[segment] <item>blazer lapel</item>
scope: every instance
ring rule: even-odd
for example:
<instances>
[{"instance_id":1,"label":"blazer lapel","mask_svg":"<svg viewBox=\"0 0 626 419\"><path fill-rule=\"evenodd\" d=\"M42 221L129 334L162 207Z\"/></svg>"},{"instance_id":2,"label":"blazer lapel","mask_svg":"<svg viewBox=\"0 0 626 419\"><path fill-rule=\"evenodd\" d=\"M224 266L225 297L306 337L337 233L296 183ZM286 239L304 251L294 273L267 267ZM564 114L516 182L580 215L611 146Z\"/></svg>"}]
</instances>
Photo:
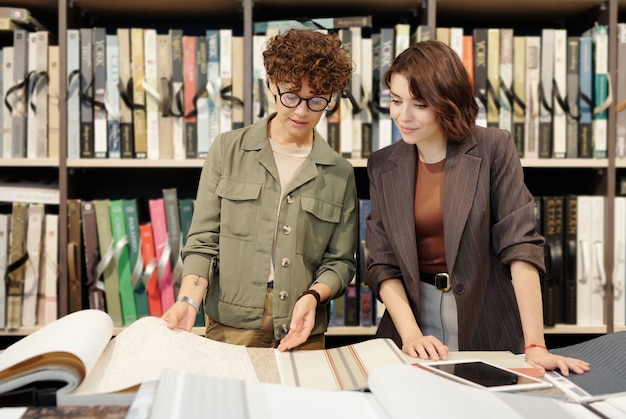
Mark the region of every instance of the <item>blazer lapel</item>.
<instances>
[{"instance_id":1,"label":"blazer lapel","mask_svg":"<svg viewBox=\"0 0 626 419\"><path fill-rule=\"evenodd\" d=\"M395 244L400 253L400 259L405 262L411 278L404 278L408 287L411 283L415 288L409 291L418 292L419 271L414 216L415 181L417 158L417 148L404 143L396 149L388 160L395 166L381 176L384 194L383 200L388 216L388 221L392 231L398 232L390 238Z\"/></svg>"},{"instance_id":2,"label":"blazer lapel","mask_svg":"<svg viewBox=\"0 0 626 419\"><path fill-rule=\"evenodd\" d=\"M465 153L475 146L475 139L471 137L459 146L449 146L447 151L445 173L443 210L445 238L446 259L449 272L453 272L459 249L461 237L465 227L476 191L481 163L481 159Z\"/></svg>"}]
</instances>

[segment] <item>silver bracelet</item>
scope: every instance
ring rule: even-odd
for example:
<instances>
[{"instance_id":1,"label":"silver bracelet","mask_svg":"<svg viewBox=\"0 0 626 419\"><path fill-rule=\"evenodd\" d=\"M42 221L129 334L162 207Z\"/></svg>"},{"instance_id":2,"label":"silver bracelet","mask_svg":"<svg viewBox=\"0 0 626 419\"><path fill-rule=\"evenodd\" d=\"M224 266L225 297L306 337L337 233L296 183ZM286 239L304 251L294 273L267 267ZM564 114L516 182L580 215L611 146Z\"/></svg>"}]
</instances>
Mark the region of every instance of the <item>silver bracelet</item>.
<instances>
[{"instance_id":1,"label":"silver bracelet","mask_svg":"<svg viewBox=\"0 0 626 419\"><path fill-rule=\"evenodd\" d=\"M194 300L189 297L185 296L179 296L178 298L177 296L176 302L184 302L192 306L196 311L197 312L199 311L199 307L198 304L196 304Z\"/></svg>"}]
</instances>

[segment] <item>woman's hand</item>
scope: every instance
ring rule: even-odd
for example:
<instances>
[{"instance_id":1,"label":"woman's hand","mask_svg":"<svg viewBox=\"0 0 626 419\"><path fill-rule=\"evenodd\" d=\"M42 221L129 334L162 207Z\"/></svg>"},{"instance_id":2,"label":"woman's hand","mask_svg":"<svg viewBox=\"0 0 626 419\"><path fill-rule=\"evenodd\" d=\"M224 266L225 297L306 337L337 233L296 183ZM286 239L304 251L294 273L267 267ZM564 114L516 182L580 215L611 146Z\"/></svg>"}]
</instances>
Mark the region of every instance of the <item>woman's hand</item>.
<instances>
[{"instance_id":1,"label":"woman's hand","mask_svg":"<svg viewBox=\"0 0 626 419\"><path fill-rule=\"evenodd\" d=\"M307 341L315 324L316 315L317 301L315 297L311 295L304 295L295 304L290 325L290 329L288 333L280 342L277 350L282 351L293 349Z\"/></svg>"},{"instance_id":2,"label":"woman's hand","mask_svg":"<svg viewBox=\"0 0 626 419\"><path fill-rule=\"evenodd\" d=\"M182 329L190 332L196 320L196 311L190 304L180 301L174 304L160 317L167 322L167 327L172 330L177 328Z\"/></svg>"},{"instance_id":3,"label":"woman's hand","mask_svg":"<svg viewBox=\"0 0 626 419\"><path fill-rule=\"evenodd\" d=\"M431 335L425 336L421 335L404 341L403 340L402 350L410 356L416 358L418 357L425 360L428 359L435 361L440 360L446 360L449 349L437 338Z\"/></svg>"},{"instance_id":4,"label":"woman's hand","mask_svg":"<svg viewBox=\"0 0 626 419\"><path fill-rule=\"evenodd\" d=\"M550 353L548 350L542 347L533 347L527 349L525 355L526 362L541 371L545 373L546 370L560 370L561 374L568 377L570 371L579 374L589 371L590 367L589 363L578 359L566 357Z\"/></svg>"}]
</instances>

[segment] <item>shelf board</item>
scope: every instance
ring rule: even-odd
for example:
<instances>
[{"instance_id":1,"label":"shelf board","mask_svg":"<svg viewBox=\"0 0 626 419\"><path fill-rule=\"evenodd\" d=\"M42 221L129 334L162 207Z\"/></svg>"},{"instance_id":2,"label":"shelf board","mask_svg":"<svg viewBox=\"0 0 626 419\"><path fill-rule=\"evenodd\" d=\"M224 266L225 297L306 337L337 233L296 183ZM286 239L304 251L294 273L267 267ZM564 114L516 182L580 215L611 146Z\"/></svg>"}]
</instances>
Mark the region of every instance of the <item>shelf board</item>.
<instances>
[{"instance_id":1,"label":"shelf board","mask_svg":"<svg viewBox=\"0 0 626 419\"><path fill-rule=\"evenodd\" d=\"M509 16L513 14L519 17L543 15L555 15L564 18L572 17L588 11L597 6L599 2L596 0L559 0L555 1L535 0L526 0L522 3L509 1L477 0L468 1L466 0L437 0L436 5L438 15L447 15L452 14L462 16L486 16L490 17L499 16ZM523 7L519 6L523 3Z\"/></svg>"},{"instance_id":2,"label":"shelf board","mask_svg":"<svg viewBox=\"0 0 626 419\"><path fill-rule=\"evenodd\" d=\"M522 166L530 168L534 167L539 168L608 168L608 159L579 158L565 159L548 158L544 159L525 159L521 159Z\"/></svg>"},{"instance_id":3,"label":"shelf board","mask_svg":"<svg viewBox=\"0 0 626 419\"><path fill-rule=\"evenodd\" d=\"M59 167L59 159L40 158L36 159L24 158L2 158L0 161L0 167Z\"/></svg>"}]
</instances>

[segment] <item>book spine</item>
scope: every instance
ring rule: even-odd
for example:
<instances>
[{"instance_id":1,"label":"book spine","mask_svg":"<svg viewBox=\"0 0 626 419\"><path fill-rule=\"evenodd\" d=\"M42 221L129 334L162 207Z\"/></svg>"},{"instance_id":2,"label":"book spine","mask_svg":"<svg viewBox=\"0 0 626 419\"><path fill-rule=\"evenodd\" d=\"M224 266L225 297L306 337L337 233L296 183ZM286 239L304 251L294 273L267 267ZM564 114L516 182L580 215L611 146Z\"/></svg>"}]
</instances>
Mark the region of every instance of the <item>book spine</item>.
<instances>
[{"instance_id":1,"label":"book spine","mask_svg":"<svg viewBox=\"0 0 626 419\"><path fill-rule=\"evenodd\" d=\"M552 158L553 142L552 134L553 126L552 114L554 110L553 103L553 95L554 59L554 45L555 29L548 28L542 29L541 40L540 84L539 87L539 139L538 143L539 149L539 158Z\"/></svg>"},{"instance_id":2,"label":"book spine","mask_svg":"<svg viewBox=\"0 0 626 419\"><path fill-rule=\"evenodd\" d=\"M172 133L173 151L174 159L184 159L186 155L185 148L185 131L184 108L184 92L183 31L179 29L172 29L169 31L171 50L172 96L171 108L174 115L172 125Z\"/></svg>"},{"instance_id":3,"label":"book spine","mask_svg":"<svg viewBox=\"0 0 626 419\"><path fill-rule=\"evenodd\" d=\"M38 309L38 315L41 315L39 324L48 324L57 320L58 296L57 290L58 282L58 239L59 219L57 214L45 214L45 227L44 250L42 254L42 286L43 303Z\"/></svg>"},{"instance_id":4,"label":"book spine","mask_svg":"<svg viewBox=\"0 0 626 419\"><path fill-rule=\"evenodd\" d=\"M12 144L11 155L14 158L21 158L26 157L27 105L27 98L28 82L27 78L28 60L28 33L22 29L16 29L13 34L13 79L11 85L11 94L8 96L12 104L11 143Z\"/></svg>"},{"instance_id":5,"label":"book spine","mask_svg":"<svg viewBox=\"0 0 626 419\"><path fill-rule=\"evenodd\" d=\"M525 101L526 105L525 126L524 157L530 159L539 157L539 147L538 143L539 135L539 87L540 73L541 51L541 38L538 36L528 36L526 40L526 90Z\"/></svg>"},{"instance_id":6,"label":"book spine","mask_svg":"<svg viewBox=\"0 0 626 419\"><path fill-rule=\"evenodd\" d=\"M8 257L10 249L11 223L11 214L0 214L0 278L7 278ZM6 319L7 299L7 285L0 287L0 329L5 329L7 323Z\"/></svg>"},{"instance_id":7,"label":"book spine","mask_svg":"<svg viewBox=\"0 0 626 419\"><path fill-rule=\"evenodd\" d=\"M118 52L119 78L118 88L120 99L120 123L121 158L134 158L134 139L133 112L132 75L130 41L130 30L126 28L117 28Z\"/></svg>"},{"instance_id":8,"label":"book spine","mask_svg":"<svg viewBox=\"0 0 626 419\"><path fill-rule=\"evenodd\" d=\"M567 132L566 137L567 148L566 155L567 158L578 158L578 119L579 115L578 104L579 80L579 41L580 37L574 36L567 37L567 91L566 102L568 107L566 128Z\"/></svg>"},{"instance_id":9,"label":"book spine","mask_svg":"<svg viewBox=\"0 0 626 419\"><path fill-rule=\"evenodd\" d=\"M159 104L158 121L159 125L158 129L159 133L159 155L161 159L173 159L172 127L171 102L173 100L171 88L171 70L170 39L169 35L157 34L157 81L161 100Z\"/></svg>"},{"instance_id":10,"label":"book spine","mask_svg":"<svg viewBox=\"0 0 626 419\"><path fill-rule=\"evenodd\" d=\"M220 117L220 132L226 132L232 130L232 109L231 102L227 100L223 100L224 96L221 91L227 92L232 90L232 40L233 34L231 29L219 29L219 38L220 46L219 50L220 58L220 72L221 90L218 94L221 96Z\"/></svg>"},{"instance_id":11,"label":"book spine","mask_svg":"<svg viewBox=\"0 0 626 419\"><path fill-rule=\"evenodd\" d=\"M555 29L554 33L553 82L553 126L553 141L552 158L565 158L567 154L567 117L565 109L567 86L567 31L564 29Z\"/></svg>"},{"instance_id":12,"label":"book spine","mask_svg":"<svg viewBox=\"0 0 626 419\"><path fill-rule=\"evenodd\" d=\"M493 127L499 127L500 100L500 69L501 65L500 52L500 29L496 28L489 28L487 31L487 46L488 50L487 55L487 125Z\"/></svg>"},{"instance_id":13,"label":"book spine","mask_svg":"<svg viewBox=\"0 0 626 419\"><path fill-rule=\"evenodd\" d=\"M362 71L361 84L363 92L363 100L361 101L366 103L361 107L360 118L361 146L360 147L362 158L367 158L371 155L373 139L373 130L372 125L373 117L370 109L369 104L372 99L373 77L373 61L372 54L373 50L371 38L362 37L361 42L361 65Z\"/></svg>"},{"instance_id":14,"label":"book spine","mask_svg":"<svg viewBox=\"0 0 626 419\"><path fill-rule=\"evenodd\" d=\"M47 130L48 134L47 140L48 142L47 149L48 153L47 157L54 159L59 159L60 129L60 113L59 109L60 103L60 96L59 83L60 77L59 70L60 66L59 57L59 46L49 46L48 55L48 72L49 78L47 102L48 122Z\"/></svg>"},{"instance_id":15,"label":"book spine","mask_svg":"<svg viewBox=\"0 0 626 419\"><path fill-rule=\"evenodd\" d=\"M170 306L174 304L174 291L171 267L171 248L168 241L168 236L165 211L164 200L161 198L149 200L149 208L155 248L157 264L157 274L159 286L161 305L162 311L167 311Z\"/></svg>"},{"instance_id":16,"label":"book spine","mask_svg":"<svg viewBox=\"0 0 626 419\"><path fill-rule=\"evenodd\" d=\"M591 272L592 255L591 248L591 229L592 203L593 197L581 195L577 197L577 247L576 270L577 274L576 291L576 324L580 326L587 326L591 324L591 281L592 283Z\"/></svg>"},{"instance_id":17,"label":"book spine","mask_svg":"<svg viewBox=\"0 0 626 419\"><path fill-rule=\"evenodd\" d=\"M182 245L181 227L180 223L179 202L176 188L167 188L162 190L163 196L163 202L168 241L171 250L170 259L172 270L172 280L174 288L174 295L178 295L178 291L180 287L180 282L182 279L182 270L183 266L180 252Z\"/></svg>"},{"instance_id":18,"label":"book spine","mask_svg":"<svg viewBox=\"0 0 626 419\"><path fill-rule=\"evenodd\" d=\"M197 158L197 113L195 96L196 92L196 52L197 36L183 36L183 59L184 81L183 85L184 95L185 146L186 154L186 158Z\"/></svg>"},{"instance_id":19,"label":"book spine","mask_svg":"<svg viewBox=\"0 0 626 419\"><path fill-rule=\"evenodd\" d=\"M614 202L614 260L613 275L612 279L613 283L613 325L624 325L626 321L626 300L624 290L624 283L626 279L626 267L624 259L626 252L626 196L617 196Z\"/></svg>"},{"instance_id":20,"label":"book spine","mask_svg":"<svg viewBox=\"0 0 626 419\"><path fill-rule=\"evenodd\" d=\"M565 265L563 305L563 323L568 324L576 324L576 309L577 305L576 300L577 276L576 266L577 250L577 197L570 195L565 198L565 215L564 255Z\"/></svg>"},{"instance_id":21,"label":"book spine","mask_svg":"<svg viewBox=\"0 0 626 419\"><path fill-rule=\"evenodd\" d=\"M13 84L13 64L14 48L10 46L3 47L2 76L2 97L8 99L10 90ZM10 108L4 105L2 107L2 126L0 126L3 136L3 141L1 153L2 156L8 158L12 157L12 114Z\"/></svg>"},{"instance_id":22,"label":"book spine","mask_svg":"<svg viewBox=\"0 0 626 419\"><path fill-rule=\"evenodd\" d=\"M97 232L100 260L96 268L96 278L104 277L104 286L106 306L107 313L111 316L114 326L120 327L124 325L124 319L120 296L120 288L118 268L114 258L114 245L109 205L109 199L93 200L97 226Z\"/></svg>"},{"instance_id":23,"label":"book spine","mask_svg":"<svg viewBox=\"0 0 626 419\"><path fill-rule=\"evenodd\" d=\"M593 144L594 150L593 154L594 158L607 158L608 126L608 108L612 100L609 91L608 68L609 56L609 45L608 26L604 25L596 25L593 33L594 45L594 61L595 65L594 70L594 106L592 125Z\"/></svg>"},{"instance_id":24,"label":"book spine","mask_svg":"<svg viewBox=\"0 0 626 419\"><path fill-rule=\"evenodd\" d=\"M121 305L123 322L125 326L132 324L137 318L137 314L134 297L134 289L131 279L131 268L129 250L129 240L126 231L124 205L123 200L111 200L109 203L109 213L111 220L111 230L113 242L113 257L116 263L117 267L119 286L119 293Z\"/></svg>"},{"instance_id":25,"label":"book spine","mask_svg":"<svg viewBox=\"0 0 626 419\"><path fill-rule=\"evenodd\" d=\"M583 35L579 40L580 64L579 81L580 85L578 106L580 115L579 124L579 158L589 158L593 157L592 130L593 94L593 52L592 39Z\"/></svg>"},{"instance_id":26,"label":"book spine","mask_svg":"<svg viewBox=\"0 0 626 419\"><path fill-rule=\"evenodd\" d=\"M132 287L136 311L138 319L149 315L149 309L146 288L142 280L144 265L141 250L141 239L139 229L139 223L137 201L136 199L123 199L123 210L126 234L128 239L128 244L130 268L131 273L130 278L130 283Z\"/></svg>"},{"instance_id":27,"label":"book spine","mask_svg":"<svg viewBox=\"0 0 626 419\"><path fill-rule=\"evenodd\" d=\"M133 126L135 158L139 158L143 159L147 158L146 110L145 106L146 102L144 84L144 37L142 28L131 28L130 34L131 68L133 91Z\"/></svg>"},{"instance_id":28,"label":"book spine","mask_svg":"<svg viewBox=\"0 0 626 419\"><path fill-rule=\"evenodd\" d=\"M546 244L544 248L547 263L546 272L542 279L543 314L544 320L544 326L554 326L556 323L556 314L557 308L555 304L557 291L556 286L559 269L562 265L561 261L554 260L553 258L559 250L557 231L557 206L556 197L550 197L544 196L542 199L542 228L543 234L546 239Z\"/></svg>"},{"instance_id":29,"label":"book spine","mask_svg":"<svg viewBox=\"0 0 626 419\"><path fill-rule=\"evenodd\" d=\"M514 56L514 44L513 29L503 29L500 29L500 63L499 72L500 82L499 103L500 105L498 127L515 134L513 127L513 92Z\"/></svg>"},{"instance_id":30,"label":"book spine","mask_svg":"<svg viewBox=\"0 0 626 419\"><path fill-rule=\"evenodd\" d=\"M197 129L197 144L196 157L203 158L207 157L210 140L209 102L207 89L208 75L208 46L206 36L198 36L196 46L196 89ZM241 74L241 81L243 84L243 74ZM243 63L241 63L241 69L243 69ZM243 53L243 44L241 47Z\"/></svg>"},{"instance_id":31,"label":"book spine","mask_svg":"<svg viewBox=\"0 0 626 419\"><path fill-rule=\"evenodd\" d=\"M208 48L207 55L207 77L208 81L207 84L209 103L209 141L212 141L220 132L220 97L219 93L220 77L220 47L219 30L207 30L206 35ZM263 89L266 89L266 85L263 83Z\"/></svg>"},{"instance_id":32,"label":"book spine","mask_svg":"<svg viewBox=\"0 0 626 419\"><path fill-rule=\"evenodd\" d=\"M35 109L35 87L37 79L37 45L37 32L30 32L27 34L28 42L27 73L28 73L27 84L27 94L26 98L27 102L26 119L26 158L37 158L37 117Z\"/></svg>"},{"instance_id":33,"label":"book spine","mask_svg":"<svg viewBox=\"0 0 626 419\"><path fill-rule=\"evenodd\" d=\"M244 50L244 38L241 36L234 36L231 38L232 42L232 95L233 99L231 100L232 114L232 128L236 129L244 127L244 111L243 107L244 103L244 61L245 57Z\"/></svg>"},{"instance_id":34,"label":"book spine","mask_svg":"<svg viewBox=\"0 0 626 419\"><path fill-rule=\"evenodd\" d=\"M522 36L514 36L514 41L513 74L513 90L512 94L513 98L513 134L519 158L524 158L525 120L526 107L525 100L526 66L526 37Z\"/></svg>"},{"instance_id":35,"label":"book spine","mask_svg":"<svg viewBox=\"0 0 626 419\"><path fill-rule=\"evenodd\" d=\"M106 35L106 74L107 132L107 138L108 158L117 159L121 158L121 143L120 122L121 114L119 84L120 80L119 69L119 58L118 35Z\"/></svg>"},{"instance_id":36,"label":"book spine","mask_svg":"<svg viewBox=\"0 0 626 419\"><path fill-rule=\"evenodd\" d=\"M473 30L474 48L474 90L477 103L479 107L478 113L476 119L476 125L486 127L488 123L487 118L488 95L487 92L488 68L488 29L477 28Z\"/></svg>"},{"instance_id":37,"label":"book spine","mask_svg":"<svg viewBox=\"0 0 626 419\"><path fill-rule=\"evenodd\" d=\"M68 238L67 250L68 266L68 296L69 312L75 312L83 309L82 299L83 289L83 272L84 268L83 255L83 250L81 214L81 201L77 199L69 199L67 202L67 208L68 216L67 220Z\"/></svg>"},{"instance_id":38,"label":"book spine","mask_svg":"<svg viewBox=\"0 0 626 419\"><path fill-rule=\"evenodd\" d=\"M107 120L107 113L105 107L107 82L106 41L106 33L104 28L98 27L92 30L93 40L92 47L94 91L94 152L95 158L106 158L108 151Z\"/></svg>"},{"instance_id":39,"label":"book spine","mask_svg":"<svg viewBox=\"0 0 626 419\"><path fill-rule=\"evenodd\" d=\"M97 267L99 255L99 249L97 225L95 207L92 201L80 201L81 209L82 227L84 243L84 259L86 279L85 283L88 289L88 294L89 308L99 310L106 311L104 291L104 280L99 276L97 276ZM77 302L74 302L76 308L81 309Z\"/></svg>"},{"instance_id":40,"label":"book spine","mask_svg":"<svg viewBox=\"0 0 626 419\"><path fill-rule=\"evenodd\" d=\"M339 108L339 134L340 138L339 147L340 153L344 158L352 158L352 136L353 132L352 121L352 106L348 95L344 94L340 95ZM342 47L351 58L353 54L352 35L349 28L339 29L339 36L341 40ZM351 92L354 90L352 89L353 80L351 79L344 91Z\"/></svg>"},{"instance_id":41,"label":"book spine","mask_svg":"<svg viewBox=\"0 0 626 419\"><path fill-rule=\"evenodd\" d=\"M179 199L179 212L180 216L181 236L182 245L185 245L192 219L194 207L194 199Z\"/></svg>"},{"instance_id":42,"label":"book spine","mask_svg":"<svg viewBox=\"0 0 626 419\"><path fill-rule=\"evenodd\" d=\"M368 199L359 199L359 227L358 246L359 250L358 257L357 281L360 285L360 325L363 327L371 327L374 323L374 304L372 292L367 285L365 280L368 252L366 242L366 219L371 211L371 201Z\"/></svg>"},{"instance_id":43,"label":"book spine","mask_svg":"<svg viewBox=\"0 0 626 419\"><path fill-rule=\"evenodd\" d=\"M67 159L78 159L80 156L80 126L81 103L80 99L81 85L80 50L81 52L80 39L80 31L77 29L67 29L67 55L66 59L67 71L66 75L67 91Z\"/></svg>"},{"instance_id":44,"label":"book spine","mask_svg":"<svg viewBox=\"0 0 626 419\"><path fill-rule=\"evenodd\" d=\"M590 324L597 326L606 325L605 310L605 299L606 277L604 270L605 235L604 231L605 223L605 196L592 196L591 227L591 242L592 248L591 269L592 271L590 281Z\"/></svg>"},{"instance_id":45,"label":"book spine","mask_svg":"<svg viewBox=\"0 0 626 419\"><path fill-rule=\"evenodd\" d=\"M363 87L362 84L363 70L362 37L361 27L350 27L351 43L351 57L354 64L354 68L351 79L350 91L356 105L352 105L350 114L352 119L351 128L351 137L352 141L351 150L351 158L362 158L362 126L361 107Z\"/></svg>"},{"instance_id":46,"label":"book spine","mask_svg":"<svg viewBox=\"0 0 626 419\"><path fill-rule=\"evenodd\" d=\"M80 66L81 74L80 85L81 111L80 115L81 119L80 132L80 158L95 158L94 143L94 127L93 100L94 96L93 89L93 63L92 56L93 52L92 39L92 34L93 30L90 28L80 28L80 43L81 47Z\"/></svg>"},{"instance_id":47,"label":"book spine","mask_svg":"<svg viewBox=\"0 0 626 419\"><path fill-rule=\"evenodd\" d=\"M617 74L617 86L616 109L617 113L616 120L616 157L621 158L626 158L626 71L622 71L626 68L626 22L617 24L617 68L621 70Z\"/></svg>"},{"instance_id":48,"label":"book spine","mask_svg":"<svg viewBox=\"0 0 626 419\"><path fill-rule=\"evenodd\" d=\"M394 32L393 28L381 28L380 35L380 51L379 68L378 95L377 99L379 108L377 138L377 145L373 148L377 150L392 144L392 122L389 114L390 100L389 88L384 83L383 76L391 64L395 56L394 43Z\"/></svg>"},{"instance_id":49,"label":"book spine","mask_svg":"<svg viewBox=\"0 0 626 419\"><path fill-rule=\"evenodd\" d=\"M144 272L142 276L142 281L145 287L148 300L149 312L151 316L160 317L163 313L161 305L161 299L157 271L157 264L154 240L151 223L144 223L139 226L141 241L141 251L144 263Z\"/></svg>"},{"instance_id":50,"label":"book spine","mask_svg":"<svg viewBox=\"0 0 626 419\"><path fill-rule=\"evenodd\" d=\"M159 159L160 144L159 125L159 103L160 99L158 91L157 66L157 32L153 29L144 29L144 60L145 82L144 86L146 91L145 99L146 103L146 122L147 156L148 159Z\"/></svg>"},{"instance_id":51,"label":"book spine","mask_svg":"<svg viewBox=\"0 0 626 419\"><path fill-rule=\"evenodd\" d=\"M268 105L267 102L268 100L266 75L263 63L263 54L267 37L264 33L253 35L253 71L253 121L255 122L264 118L267 114ZM209 52L211 47L210 40L209 40ZM322 137L326 138L325 132ZM324 119L324 114L321 118ZM207 31L208 36L209 31Z\"/></svg>"},{"instance_id":52,"label":"book spine","mask_svg":"<svg viewBox=\"0 0 626 419\"><path fill-rule=\"evenodd\" d=\"M23 298L25 273L28 256L26 248L26 234L28 211L28 204L24 203L13 203L11 217L11 234L9 244L9 251L8 264L6 270L7 292L6 307L7 311L6 326L9 331L15 331L22 325L22 306Z\"/></svg>"},{"instance_id":53,"label":"book spine","mask_svg":"<svg viewBox=\"0 0 626 419\"><path fill-rule=\"evenodd\" d=\"M26 249L28 256L28 261L24 273L23 295L22 306L22 326L31 327L37 323L37 303L40 275L40 264L43 234L44 212L44 205L39 203L31 203L28 207L26 223Z\"/></svg>"},{"instance_id":54,"label":"book spine","mask_svg":"<svg viewBox=\"0 0 626 419\"><path fill-rule=\"evenodd\" d=\"M34 155L37 158L48 158L48 145L49 141L48 136L49 121L48 116L48 99L51 76L48 70L49 62L49 57L48 53L49 47L49 33L46 31L36 31L36 49L35 80L32 91L31 103L35 106L35 134ZM28 108L32 109L32 105ZM58 82L58 75L56 80Z\"/></svg>"}]
</instances>

